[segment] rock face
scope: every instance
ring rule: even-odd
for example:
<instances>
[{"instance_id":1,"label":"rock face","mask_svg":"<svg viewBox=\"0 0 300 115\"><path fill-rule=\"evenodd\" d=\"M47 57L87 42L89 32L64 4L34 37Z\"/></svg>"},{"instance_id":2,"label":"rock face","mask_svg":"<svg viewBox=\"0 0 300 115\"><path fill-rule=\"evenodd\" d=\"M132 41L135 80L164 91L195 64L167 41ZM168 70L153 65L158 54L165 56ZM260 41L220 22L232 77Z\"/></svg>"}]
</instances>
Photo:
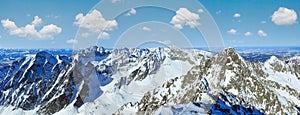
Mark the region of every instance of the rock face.
<instances>
[{"instance_id":1,"label":"rock face","mask_svg":"<svg viewBox=\"0 0 300 115\"><path fill-rule=\"evenodd\" d=\"M294 69L299 67L299 64L295 63L283 63L283 61L276 59L275 62L273 57L263 64L261 63L253 63L247 62L242 58L231 48L222 51L217 55L209 59L200 60L200 64L195 66L183 76L177 77L166 82L162 86L148 92L144 96L140 101L133 103L128 103L122 106L116 113L129 113L133 112L148 113L166 112L165 108L171 105L180 105L185 104L179 112L172 106L169 111L175 111L180 113L187 113L200 112L190 108L189 102L197 102L203 105L200 108L204 109L204 112L212 113L220 113L227 114L231 113L236 114L263 114L261 113L272 114L276 113L285 114L285 113L292 114L299 114L299 112L296 108L300 104L288 98L300 99L299 95L300 95L299 89L297 89L297 85L299 86L299 70ZM291 83L284 85L276 79L281 79L282 77L286 77L283 79L293 79L298 82L294 84ZM287 95L282 92L289 92ZM278 70L287 70L278 72ZM210 107L209 111L206 110Z\"/></svg>"},{"instance_id":2,"label":"rock face","mask_svg":"<svg viewBox=\"0 0 300 115\"><path fill-rule=\"evenodd\" d=\"M10 67L3 67L5 68L9 68L7 72L3 78L0 85L1 91L0 95L1 101L1 105L7 106L8 105L12 105L18 108L21 108L25 110L31 110L38 106L44 107L51 106L45 103L49 103L53 96L57 96L61 95L68 96L73 95L61 91L71 91L73 83L69 82L61 83L67 80L72 81L72 77L66 75L66 69L70 67L71 58L64 56L54 56L46 52L38 52L35 56L31 56L12 63ZM65 100L55 107L59 108L63 108L59 106L64 106L68 104L68 102L64 102Z\"/></svg>"},{"instance_id":3,"label":"rock face","mask_svg":"<svg viewBox=\"0 0 300 115\"><path fill-rule=\"evenodd\" d=\"M120 114L134 113L147 114L158 114L162 113L181 114L253 114L299 114L300 100L300 69L299 58L295 57L285 60L281 60L273 56L265 62L247 62L232 48L225 49L216 55L203 51L184 50L176 48L130 49L118 49L109 51L103 48L95 46L82 50L71 56L64 56L52 55L43 51L36 54L14 62L8 66L0 67L0 103L2 108L0 113L4 113L8 111L21 111L26 115L26 111L34 111L35 114L63 114L67 113L72 114L104 113L109 114L115 113ZM7 107L15 108L11 110Z\"/></svg>"}]
</instances>

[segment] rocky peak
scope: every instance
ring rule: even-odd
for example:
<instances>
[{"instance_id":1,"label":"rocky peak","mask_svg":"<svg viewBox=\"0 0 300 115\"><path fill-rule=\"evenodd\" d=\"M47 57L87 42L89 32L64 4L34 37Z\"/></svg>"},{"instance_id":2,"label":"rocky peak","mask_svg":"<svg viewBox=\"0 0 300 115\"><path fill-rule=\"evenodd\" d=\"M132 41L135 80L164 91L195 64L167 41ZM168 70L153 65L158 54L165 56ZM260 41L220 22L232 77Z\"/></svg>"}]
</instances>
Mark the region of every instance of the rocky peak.
<instances>
[{"instance_id":1,"label":"rocky peak","mask_svg":"<svg viewBox=\"0 0 300 115\"><path fill-rule=\"evenodd\" d=\"M51 54L45 51L40 51L42 52L39 52L36 54L36 58L46 58L47 59L52 56Z\"/></svg>"},{"instance_id":2,"label":"rocky peak","mask_svg":"<svg viewBox=\"0 0 300 115\"><path fill-rule=\"evenodd\" d=\"M244 60L235 50L234 48L228 48L223 50L215 57L215 61L217 62L224 63L230 63L232 62L236 64L241 65Z\"/></svg>"},{"instance_id":3,"label":"rocky peak","mask_svg":"<svg viewBox=\"0 0 300 115\"><path fill-rule=\"evenodd\" d=\"M100 61L106 58L110 53L111 52L105 49L106 48L95 46L94 46L84 49L79 50L75 55L74 58L75 63L79 63L78 62L83 64L87 64L88 62L95 61Z\"/></svg>"},{"instance_id":4,"label":"rocky peak","mask_svg":"<svg viewBox=\"0 0 300 115\"><path fill-rule=\"evenodd\" d=\"M298 71L298 73L300 72L299 67L300 69L300 66L298 62L297 57L294 57L284 61L279 59L275 56L271 56L270 59L269 59L264 63L264 67L267 68L271 69L278 72L289 72L293 74L297 74Z\"/></svg>"},{"instance_id":5,"label":"rocky peak","mask_svg":"<svg viewBox=\"0 0 300 115\"><path fill-rule=\"evenodd\" d=\"M223 50L215 56L207 60L206 65L207 71L206 73L211 82L212 87L216 87L220 88L221 87L219 86L224 87L231 83L231 80L236 80L241 78L239 77L248 76L251 74L247 64L245 60L237 53L236 52L234 48L228 48Z\"/></svg>"}]
</instances>

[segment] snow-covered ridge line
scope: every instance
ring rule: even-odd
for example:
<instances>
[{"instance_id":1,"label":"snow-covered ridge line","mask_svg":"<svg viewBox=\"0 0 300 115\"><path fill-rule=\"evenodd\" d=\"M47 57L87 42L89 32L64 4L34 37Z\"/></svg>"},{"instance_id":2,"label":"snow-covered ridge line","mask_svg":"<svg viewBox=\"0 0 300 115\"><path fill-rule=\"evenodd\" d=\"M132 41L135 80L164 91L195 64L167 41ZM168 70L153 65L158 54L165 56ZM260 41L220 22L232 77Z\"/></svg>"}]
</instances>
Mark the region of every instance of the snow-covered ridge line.
<instances>
[{"instance_id":1,"label":"snow-covered ridge line","mask_svg":"<svg viewBox=\"0 0 300 115\"><path fill-rule=\"evenodd\" d=\"M69 57L65 56L55 55L42 51L33 56L16 61L9 66L4 68L0 68L0 80L3 79L0 83L0 106L6 106L0 110L0 114L4 114L13 110L17 113L21 111L26 112L23 114L77 114L102 113L111 114L117 112L121 113L132 112L149 112L157 114L166 112L181 113L188 113L201 109L200 113L225 113L229 111L230 113L237 114L253 112L257 114L265 113L269 114L276 113L287 113L292 114L298 111L295 108L300 106L298 102L300 93L299 85L300 67L296 57L285 60L281 60L273 56L265 62L249 62L245 60L232 48L225 49L215 55L212 53L200 50L193 50L174 48L154 48L148 49L128 48L109 50L102 47L95 46L86 49L80 50L75 54ZM152 106L156 108L149 108Z\"/></svg>"}]
</instances>

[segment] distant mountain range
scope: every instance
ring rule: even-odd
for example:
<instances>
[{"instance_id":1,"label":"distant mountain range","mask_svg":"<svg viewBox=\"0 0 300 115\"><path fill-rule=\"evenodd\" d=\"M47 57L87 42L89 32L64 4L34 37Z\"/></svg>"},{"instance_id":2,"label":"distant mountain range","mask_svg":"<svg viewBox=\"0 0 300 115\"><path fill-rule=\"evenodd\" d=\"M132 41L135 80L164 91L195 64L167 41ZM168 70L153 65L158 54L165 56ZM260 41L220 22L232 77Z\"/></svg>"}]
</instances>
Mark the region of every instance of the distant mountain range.
<instances>
[{"instance_id":1,"label":"distant mountain range","mask_svg":"<svg viewBox=\"0 0 300 115\"><path fill-rule=\"evenodd\" d=\"M278 56L268 56L268 59L260 59L256 60L252 58L245 60L252 52L244 52L242 57L234 48L227 48L217 53L213 53L202 50L182 49L173 47L167 48L150 48L146 49L130 48L108 50L102 47L96 46L77 51L74 55L70 53L64 54L54 54L47 51L40 51L35 54L23 56L15 59L11 62L0 66L0 114L161 114L276 114L300 114L300 56L294 55L287 58L283 58Z\"/></svg>"}]
</instances>

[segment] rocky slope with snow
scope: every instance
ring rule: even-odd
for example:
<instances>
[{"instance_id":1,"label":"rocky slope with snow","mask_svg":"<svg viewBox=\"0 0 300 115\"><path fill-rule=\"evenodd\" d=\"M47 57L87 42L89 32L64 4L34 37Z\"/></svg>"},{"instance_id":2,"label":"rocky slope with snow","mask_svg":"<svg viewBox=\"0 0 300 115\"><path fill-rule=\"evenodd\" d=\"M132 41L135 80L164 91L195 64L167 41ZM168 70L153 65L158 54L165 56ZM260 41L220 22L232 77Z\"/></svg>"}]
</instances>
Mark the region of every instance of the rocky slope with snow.
<instances>
[{"instance_id":1,"label":"rocky slope with snow","mask_svg":"<svg viewBox=\"0 0 300 115\"><path fill-rule=\"evenodd\" d=\"M247 62L232 48L227 48L215 55L209 52L198 50L184 50L173 47L165 48L137 49L138 48L107 50L102 47L95 46L79 51L72 56L66 56L52 55L46 52L41 52L14 62L8 66L0 67L0 114L10 113L17 114L110 114L128 114L132 113L151 114L169 113L174 114L266 114L299 114L300 100L300 70L299 57L296 56L289 59L283 60L277 58L273 56L265 62Z\"/></svg>"}]
</instances>

